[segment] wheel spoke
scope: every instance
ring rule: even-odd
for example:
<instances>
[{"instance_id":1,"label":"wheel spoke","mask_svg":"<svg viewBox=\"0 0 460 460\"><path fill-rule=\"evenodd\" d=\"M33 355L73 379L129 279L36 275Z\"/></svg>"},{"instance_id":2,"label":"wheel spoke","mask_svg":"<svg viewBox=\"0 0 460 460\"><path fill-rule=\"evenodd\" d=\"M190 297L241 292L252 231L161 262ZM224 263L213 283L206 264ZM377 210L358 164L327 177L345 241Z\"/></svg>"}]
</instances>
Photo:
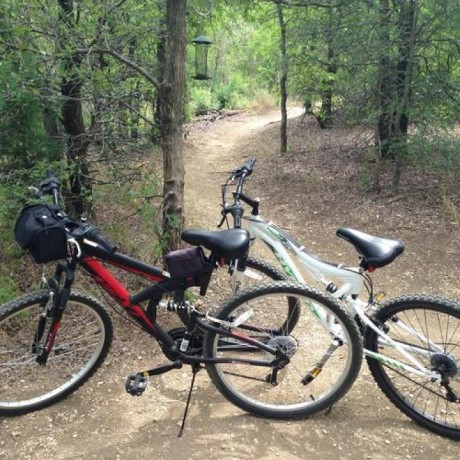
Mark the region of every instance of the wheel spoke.
<instances>
[{"instance_id":1,"label":"wheel spoke","mask_svg":"<svg viewBox=\"0 0 460 460\"><path fill-rule=\"evenodd\" d=\"M45 407L60 399L83 384L99 366L108 351L112 337L112 328L110 318L104 308L93 299L83 294L72 293L65 311L51 351L45 365L37 364L36 354L32 352L32 345L43 304L47 302L48 292L43 292L31 294L5 305L0 312L0 413L20 413ZM47 336L50 325L49 320L42 340Z\"/></svg>"},{"instance_id":2,"label":"wheel spoke","mask_svg":"<svg viewBox=\"0 0 460 460\"><path fill-rule=\"evenodd\" d=\"M334 300L306 287L283 283L270 285L263 285L244 292L229 302L219 314L219 319L236 318L248 311L252 313L247 320L234 331L237 336L247 333L272 349L281 351L286 358L285 362L275 360L272 354L254 347L244 352L236 347L232 350L223 350L219 345L222 338L217 334L208 334L205 346L206 357L251 359L272 358L278 367L267 368L234 361L208 366L209 375L220 392L238 406L255 414L281 418L307 416L327 408L346 392L356 377L361 360L362 350L357 327ZM333 326L342 330L345 336L344 345L337 348L326 362L321 372L305 385L301 381L324 357L331 344L331 333L320 322L308 305L313 305L331 316Z\"/></svg>"},{"instance_id":3,"label":"wheel spoke","mask_svg":"<svg viewBox=\"0 0 460 460\"><path fill-rule=\"evenodd\" d=\"M439 434L460 440L460 403L451 401L450 394L460 395L460 306L455 302L428 296L408 296L392 300L378 311L377 319L388 328L388 336L403 345L405 350L416 356L426 368L427 372L438 373L439 379L433 381L410 373L402 368L386 364L379 360L368 358L369 367L377 383L393 403L407 415L423 426ZM369 330L366 334L366 347L371 351L377 351L406 365L405 358L383 340L379 340L376 333ZM398 322L393 321L396 317L414 331L408 331L403 327L398 327ZM385 346L379 348L379 343Z\"/></svg>"}]
</instances>

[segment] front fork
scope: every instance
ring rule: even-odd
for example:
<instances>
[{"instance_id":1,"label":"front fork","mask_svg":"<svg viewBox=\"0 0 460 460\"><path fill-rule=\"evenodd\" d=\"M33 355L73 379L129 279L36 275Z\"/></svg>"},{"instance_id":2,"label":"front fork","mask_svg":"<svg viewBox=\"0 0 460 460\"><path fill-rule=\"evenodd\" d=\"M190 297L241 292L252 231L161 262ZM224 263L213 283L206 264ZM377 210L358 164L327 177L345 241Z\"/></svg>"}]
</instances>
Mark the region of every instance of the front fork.
<instances>
[{"instance_id":1,"label":"front fork","mask_svg":"<svg viewBox=\"0 0 460 460\"><path fill-rule=\"evenodd\" d=\"M45 365L52 349L60 326L63 313L67 304L74 278L76 267L76 260L72 258L68 262L66 266L59 264L56 269L54 277L47 282L50 294L49 299L44 307L39 319L32 346L32 351L36 356L36 361L41 365ZM46 337L46 338L41 346L42 339L45 334L47 319L51 318ZM60 287L62 275L65 271L65 279L62 288Z\"/></svg>"}]
</instances>

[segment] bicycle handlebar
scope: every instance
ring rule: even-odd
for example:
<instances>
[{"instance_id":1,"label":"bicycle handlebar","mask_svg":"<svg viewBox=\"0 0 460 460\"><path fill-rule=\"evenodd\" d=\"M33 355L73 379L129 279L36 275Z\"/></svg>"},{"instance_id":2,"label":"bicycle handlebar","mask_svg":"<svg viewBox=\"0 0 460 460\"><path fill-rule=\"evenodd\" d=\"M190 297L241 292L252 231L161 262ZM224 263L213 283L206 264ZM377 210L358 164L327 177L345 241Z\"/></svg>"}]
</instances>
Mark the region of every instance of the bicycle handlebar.
<instances>
[{"instance_id":1,"label":"bicycle handlebar","mask_svg":"<svg viewBox=\"0 0 460 460\"><path fill-rule=\"evenodd\" d=\"M112 243L103 235L99 229L91 224L84 222L78 222L70 218L64 213L62 213L64 223L68 224L72 227L71 232L72 236L79 238L83 238L85 237L93 241L112 253L117 251L117 246ZM46 179L39 184L39 196L41 197L47 194L52 195L53 203L60 208L61 207L60 192L60 182L50 170L48 170Z\"/></svg>"},{"instance_id":2,"label":"bicycle handlebar","mask_svg":"<svg viewBox=\"0 0 460 460\"><path fill-rule=\"evenodd\" d=\"M221 227L226 220L227 214L231 214L234 220L234 227L237 228L241 227L241 219L244 213L244 209L241 204L240 200L249 205L252 209L251 214L258 215L259 211L259 199L253 199L243 193L244 180L251 175L254 169L254 166L256 162L256 158L250 158L247 163L233 171L222 188L222 219L218 226ZM229 182L235 181L238 178L238 183L236 189L233 193L234 201L232 205L228 205L226 199L226 192Z\"/></svg>"},{"instance_id":3,"label":"bicycle handlebar","mask_svg":"<svg viewBox=\"0 0 460 460\"><path fill-rule=\"evenodd\" d=\"M244 178L249 176L252 174L254 166L256 162L256 158L250 158L247 163L233 171L230 177L233 178L230 180L234 180L238 178L239 178L241 183L242 178L244 182Z\"/></svg>"},{"instance_id":4,"label":"bicycle handlebar","mask_svg":"<svg viewBox=\"0 0 460 460\"><path fill-rule=\"evenodd\" d=\"M53 203L58 206L60 206L59 191L60 186L60 182L54 175L51 170L48 170L46 179L40 183L39 188L41 194L51 194L53 198Z\"/></svg>"},{"instance_id":5,"label":"bicycle handlebar","mask_svg":"<svg viewBox=\"0 0 460 460\"><path fill-rule=\"evenodd\" d=\"M85 237L95 242L110 252L113 253L117 251L117 246L110 242L106 237L102 235L101 231L96 227L88 223L84 223L79 226L79 232Z\"/></svg>"}]
</instances>

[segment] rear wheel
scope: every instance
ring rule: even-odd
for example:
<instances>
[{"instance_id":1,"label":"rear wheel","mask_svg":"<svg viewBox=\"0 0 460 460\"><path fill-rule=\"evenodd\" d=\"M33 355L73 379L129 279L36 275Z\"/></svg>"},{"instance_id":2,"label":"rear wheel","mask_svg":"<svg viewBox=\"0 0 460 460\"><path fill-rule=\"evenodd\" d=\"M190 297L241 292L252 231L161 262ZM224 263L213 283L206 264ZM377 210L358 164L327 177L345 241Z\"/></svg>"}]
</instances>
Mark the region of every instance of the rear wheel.
<instances>
[{"instance_id":1,"label":"rear wheel","mask_svg":"<svg viewBox=\"0 0 460 460\"><path fill-rule=\"evenodd\" d=\"M50 299L49 291L39 291L23 296L0 307L0 415L17 415L46 407L58 401L73 392L90 378L102 363L108 352L112 341L112 325L110 317L105 308L96 300L86 294L76 291L71 293L51 352L45 365L37 364L37 350L32 347L40 316L46 309ZM47 334L50 319L47 319L47 326L43 335Z\"/></svg>"},{"instance_id":2,"label":"rear wheel","mask_svg":"<svg viewBox=\"0 0 460 460\"><path fill-rule=\"evenodd\" d=\"M427 370L434 371L442 377L442 381L433 381L391 364L385 357L392 358L410 366L414 366L409 360L388 344L373 331L368 329L365 336L365 348L382 355L382 360L367 358L368 365L377 384L396 407L420 425L440 435L460 440L460 307L456 302L431 296L413 295L394 299L385 304L377 313L375 318L389 337L397 342L413 355Z\"/></svg>"},{"instance_id":3,"label":"rear wheel","mask_svg":"<svg viewBox=\"0 0 460 460\"><path fill-rule=\"evenodd\" d=\"M207 365L209 376L218 390L230 401L242 409L260 416L279 418L295 418L309 416L332 405L347 392L358 375L362 359L362 348L361 339L355 323L334 299L308 287L284 282L279 282L255 287L237 295L226 304L217 317L222 321L241 323L231 329L235 336L229 337L224 334L209 331L205 336L204 353L207 358L222 358L228 362ZM274 365L274 355L257 346L247 344L240 339L241 335L249 336L282 353L290 359ZM290 322L285 313L287 299L296 304L297 315L296 326L293 330L285 330L282 325ZM319 322L317 315L324 315L328 328ZM261 366L261 361L272 362L271 366ZM252 360L253 362L235 362L235 359Z\"/></svg>"}]
</instances>

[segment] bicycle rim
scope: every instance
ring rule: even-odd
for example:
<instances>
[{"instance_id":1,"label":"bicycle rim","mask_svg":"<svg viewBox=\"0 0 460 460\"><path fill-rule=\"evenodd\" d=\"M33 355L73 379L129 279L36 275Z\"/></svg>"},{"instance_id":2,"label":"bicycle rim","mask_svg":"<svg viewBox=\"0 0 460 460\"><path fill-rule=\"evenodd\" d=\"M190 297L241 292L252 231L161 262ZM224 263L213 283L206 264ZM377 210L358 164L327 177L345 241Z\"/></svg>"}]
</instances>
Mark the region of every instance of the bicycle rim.
<instances>
[{"instance_id":1,"label":"bicycle rim","mask_svg":"<svg viewBox=\"0 0 460 460\"><path fill-rule=\"evenodd\" d=\"M107 353L111 338L111 325L107 325L97 310L84 298L72 295L68 302L61 325L46 365L39 365L36 361L36 354L31 348L39 317L48 299L47 292L37 295L30 295L9 304L14 308L6 307L0 316L0 412L14 414L45 407L60 399L74 390L88 379L98 366Z\"/></svg>"},{"instance_id":2,"label":"bicycle rim","mask_svg":"<svg viewBox=\"0 0 460 460\"><path fill-rule=\"evenodd\" d=\"M387 332L388 336L411 351L424 367L429 370L438 370L443 376L453 395L460 399L460 309L455 303L438 298L425 296L407 296L387 303L378 313L377 317ZM418 376L405 370L368 357L368 365L376 382L389 399L405 414L424 427L441 435L460 440L460 402L449 401L448 388L437 381L431 381L424 377ZM368 331L366 336L365 347L408 365L413 365L396 350L378 338L374 332Z\"/></svg>"},{"instance_id":3,"label":"bicycle rim","mask_svg":"<svg viewBox=\"0 0 460 460\"><path fill-rule=\"evenodd\" d=\"M282 350L290 356L290 362L278 372L273 383L273 369L242 363L217 364L208 366L208 372L214 384L225 397L241 408L257 415L278 418L294 418L308 416L327 408L345 394L358 375L362 356L362 347L358 331L355 325L337 303L314 290L287 283L277 283L257 287L243 293L225 307L219 317L232 320L246 313L251 316L233 331L256 338L268 345ZM211 333L206 337L205 352L207 356L225 358L234 357L257 360L274 358L268 352L246 345L234 338L228 339L218 334ZM327 313L335 331L341 335L342 345L335 349L320 372L316 371L318 363L325 358L333 340L332 334L320 324L312 310L312 306ZM286 297L296 300L300 312L294 331L283 331L281 326L286 315ZM302 382L309 374L311 378L307 385Z\"/></svg>"}]
</instances>

